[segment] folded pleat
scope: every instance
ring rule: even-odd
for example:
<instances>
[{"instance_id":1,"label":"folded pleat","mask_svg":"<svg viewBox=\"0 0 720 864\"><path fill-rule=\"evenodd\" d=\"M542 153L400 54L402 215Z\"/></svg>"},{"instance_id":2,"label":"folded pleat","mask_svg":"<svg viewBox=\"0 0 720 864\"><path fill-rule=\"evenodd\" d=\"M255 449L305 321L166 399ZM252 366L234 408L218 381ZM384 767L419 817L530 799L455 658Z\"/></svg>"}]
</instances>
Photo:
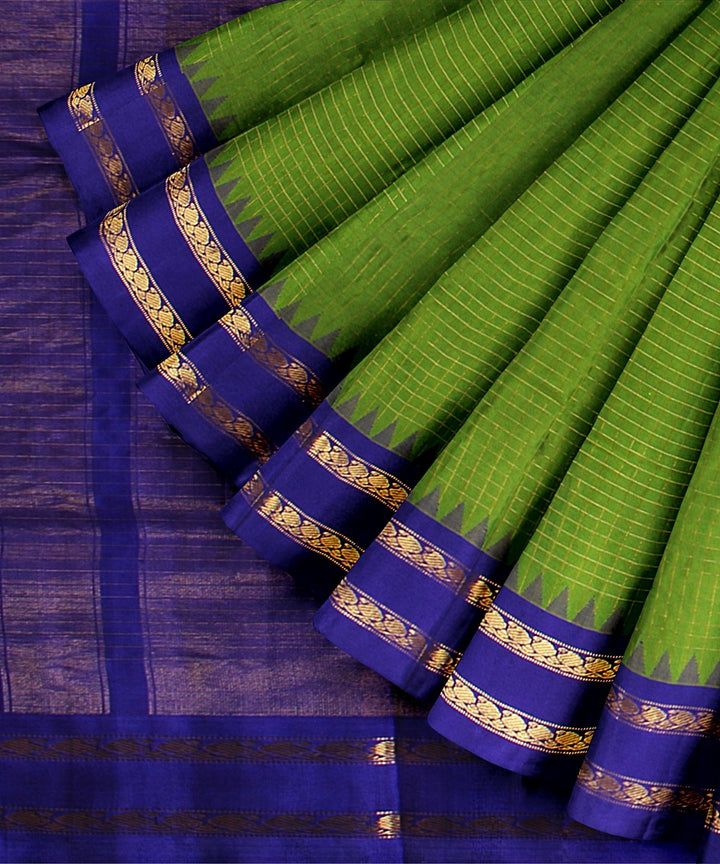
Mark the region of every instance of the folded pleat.
<instances>
[{"instance_id":1,"label":"folded pleat","mask_svg":"<svg viewBox=\"0 0 720 864\"><path fill-rule=\"evenodd\" d=\"M678 514L652 586L605 705L595 737L579 775L570 808L575 816L590 825L612 824L614 833L647 838L663 837L673 830L691 836L705 825L715 835L720 834L720 815L715 801L720 763L720 634L718 607L713 601L720 564L720 414L717 410Z\"/></svg>"},{"instance_id":2,"label":"folded pleat","mask_svg":"<svg viewBox=\"0 0 720 864\"><path fill-rule=\"evenodd\" d=\"M581 14L583 0L572 0L562 19L580 22L564 30L526 13L531 37L513 53L504 47L496 60L493 45L504 46L514 20L512 2L495 5L490 30L481 5L475 1L398 43L315 94L208 153L158 187L148 190L74 235L70 242L93 288L143 363L152 367L218 319L229 306L207 278L219 255L243 276L249 290L262 283L276 267L292 260L365 204L435 148L499 99L536 67L593 22ZM647 46L655 46L660 34L689 16L684 7L673 15L660 15L657 32L651 27ZM235 228L225 242L211 242L219 208L221 224L231 220ZM494 34L488 46L480 37L485 31ZM125 267L125 248L130 249L132 261ZM164 330L172 328L171 346ZM198 266L186 264L199 257Z\"/></svg>"},{"instance_id":3,"label":"folded pleat","mask_svg":"<svg viewBox=\"0 0 720 864\"><path fill-rule=\"evenodd\" d=\"M349 601L351 591L384 608L386 616L408 621L434 643L442 644L457 658L495 593L503 566L514 561L534 529L717 196L720 186L720 86L716 86L656 163L633 196L604 231L527 344L504 371L458 433L317 617L317 627L336 643L417 696L427 696L443 685L443 673L425 668L423 651L416 655L399 640L396 645L378 628L375 647L364 633L363 652L354 644L358 628L369 629ZM447 567L466 558L469 542L483 564L452 579L442 578L426 563L430 552Z\"/></svg>"},{"instance_id":4,"label":"folded pleat","mask_svg":"<svg viewBox=\"0 0 720 864\"><path fill-rule=\"evenodd\" d=\"M246 345L272 345L278 355L293 353L283 334L287 327L330 361L330 371L304 363L303 379L311 375L325 394L402 318L441 274L469 247L640 71L688 13L688 7L658 6L655 31L642 4L620 7L571 47L541 68L498 105L471 122L344 223L284 269L251 298L207 331L204 337L207 347L212 339L218 374L211 375L196 358L192 342L180 352L195 368L192 376L206 395L211 390L229 411L260 429L271 425L278 432L268 441L272 449L282 444L315 407L291 376L277 373L271 380L249 378L245 370L257 351L248 352ZM217 427L202 408L207 399L199 400L176 379L177 358L170 358L144 381L145 392L156 402L173 400L176 410L164 416L193 446L200 446L208 423ZM239 483L248 478L259 459L239 436L231 465L226 453L204 452ZM251 307L274 314L277 324L262 327L259 335L250 321ZM645 24L645 55L628 35L633 14ZM256 402L265 394L263 425L253 414L248 400ZM584 84L568 90L562 82L581 80ZM582 68L589 59L593 64L584 78ZM277 407L283 409L277 420L272 419ZM239 331L231 318L242 319Z\"/></svg>"},{"instance_id":5,"label":"folded pleat","mask_svg":"<svg viewBox=\"0 0 720 864\"><path fill-rule=\"evenodd\" d=\"M682 498L691 477L720 394L720 281L716 268L711 270L720 226L720 204L716 204L700 230L588 435L513 570L469 644L430 715L430 722L442 733L488 759L526 774L576 772L590 743L612 676L596 675L595 658L616 665L646 599ZM487 534L493 538L503 519L491 516ZM590 672L577 674L576 656ZM558 363L566 347L558 346Z\"/></svg>"},{"instance_id":6,"label":"folded pleat","mask_svg":"<svg viewBox=\"0 0 720 864\"><path fill-rule=\"evenodd\" d=\"M283 4L264 7L170 49L141 60L107 79L84 85L39 109L50 140L63 160L88 219L95 219L230 138L299 102L355 68L391 44L461 6L469 0L428 0L419 5L410 0L384 4L350 0L324 0L310 4L297 0L287 0Z\"/></svg>"},{"instance_id":7,"label":"folded pleat","mask_svg":"<svg viewBox=\"0 0 720 864\"><path fill-rule=\"evenodd\" d=\"M666 142L687 105L675 95L676 112L663 127L655 127L632 148L625 148L623 161L597 159L597 151L615 152L613 137L622 138L639 108L638 99L654 81L662 80L697 39L682 36L666 61L650 69L533 185L439 281L398 326L346 379L330 403L313 414L314 434L291 437L255 480L252 487L266 490L259 496L242 491L224 512L234 531L293 574L331 573L324 547L277 538L266 524L258 533L258 509L266 511L266 496L274 493L325 530L352 543L358 553L367 548L367 537L377 535L402 500L383 501L371 484L360 485L347 476L364 464L370 466L378 483L381 473L405 488L413 486L429 460L453 433L507 361L529 335L604 225L641 177L659 142ZM657 243L657 186L665 195L685 169L687 146L702 125L699 120L685 133L669 168L653 170L659 176L625 217L625 229L641 215L645 228L643 253L652 260ZM697 225L713 197L713 178L703 187L705 156L713 157L717 148L713 133L705 134L680 204L668 217L666 230L671 236L679 218ZM631 289L607 273L627 266L624 235L603 263L603 251L595 253L586 281L595 269L610 286L606 310L609 331L621 287L632 298ZM691 95L699 88L698 63L685 80ZM345 560L334 561L336 582L347 570ZM650 279L644 293L655 299L660 284ZM647 318L653 305L643 306L642 296L634 299ZM567 176L575 168L572 196L567 192ZM333 442L326 455L319 455L320 442ZM543 264L530 271L527 261L539 261ZM667 260L657 262L663 276ZM675 258L683 251L671 243ZM406 600L409 594L398 586L399 595ZM582 279L574 293L583 295ZM436 600L428 608L439 609Z\"/></svg>"}]
</instances>

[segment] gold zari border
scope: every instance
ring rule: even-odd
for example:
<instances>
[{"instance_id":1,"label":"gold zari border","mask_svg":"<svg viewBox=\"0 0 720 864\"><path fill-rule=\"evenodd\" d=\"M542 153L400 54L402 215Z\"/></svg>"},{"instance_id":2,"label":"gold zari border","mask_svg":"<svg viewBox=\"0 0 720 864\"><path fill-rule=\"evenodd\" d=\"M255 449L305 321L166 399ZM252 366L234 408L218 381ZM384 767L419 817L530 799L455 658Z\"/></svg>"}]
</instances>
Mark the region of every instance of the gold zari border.
<instances>
[{"instance_id":1,"label":"gold zari border","mask_svg":"<svg viewBox=\"0 0 720 864\"><path fill-rule=\"evenodd\" d=\"M346 537L310 517L274 489L267 488L260 474L256 473L241 489L241 494L256 513L279 531L297 543L314 552L323 556L347 572L357 562L363 550Z\"/></svg>"},{"instance_id":2,"label":"gold zari border","mask_svg":"<svg viewBox=\"0 0 720 864\"><path fill-rule=\"evenodd\" d=\"M330 597L331 605L342 615L378 637L403 653L413 658L417 663L433 673L446 677L450 675L460 659L458 652L434 640L408 620L400 616L354 585L346 578L338 586Z\"/></svg>"},{"instance_id":3,"label":"gold zari border","mask_svg":"<svg viewBox=\"0 0 720 864\"><path fill-rule=\"evenodd\" d=\"M608 771L586 759L578 775L577 786L587 793L625 807L652 811L670 808L679 810L711 813L713 802L713 790L657 783L634 778Z\"/></svg>"},{"instance_id":4,"label":"gold zari border","mask_svg":"<svg viewBox=\"0 0 720 864\"><path fill-rule=\"evenodd\" d=\"M310 458L311 458L342 482L376 499L393 511L401 505L409 493L409 488L392 475L360 458L331 435L318 427L314 427L311 421L307 421L294 435Z\"/></svg>"},{"instance_id":5,"label":"gold zari border","mask_svg":"<svg viewBox=\"0 0 720 864\"><path fill-rule=\"evenodd\" d=\"M208 277L229 306L236 306L251 291L242 273L220 243L199 203L195 189L187 167L167 177L165 184L166 194L175 223L193 255Z\"/></svg>"},{"instance_id":6,"label":"gold zari border","mask_svg":"<svg viewBox=\"0 0 720 864\"><path fill-rule=\"evenodd\" d=\"M117 275L144 316L165 347L171 352L177 351L189 339L189 333L177 313L157 285L139 253L130 232L126 217L127 205L125 204L110 211L99 224L98 232L102 243Z\"/></svg>"},{"instance_id":7,"label":"gold zari border","mask_svg":"<svg viewBox=\"0 0 720 864\"><path fill-rule=\"evenodd\" d=\"M500 587L480 574L474 573L457 561L446 554L436 546L393 518L385 527L375 541L398 558L431 579L445 586L461 597L469 604L484 610L489 609Z\"/></svg>"},{"instance_id":8,"label":"gold zari border","mask_svg":"<svg viewBox=\"0 0 720 864\"><path fill-rule=\"evenodd\" d=\"M588 654L577 648L556 640L532 628L495 606L484 617L479 629L486 636L516 655L532 663L564 676L580 680L603 682L612 681L616 674L623 655L598 655Z\"/></svg>"},{"instance_id":9,"label":"gold zari border","mask_svg":"<svg viewBox=\"0 0 720 864\"><path fill-rule=\"evenodd\" d=\"M614 717L624 723L655 733L663 733L694 736L720 737L720 718L711 709L675 705L637 699L625 690L616 685L612 689L606 702L605 709Z\"/></svg>"},{"instance_id":10,"label":"gold zari border","mask_svg":"<svg viewBox=\"0 0 720 864\"><path fill-rule=\"evenodd\" d=\"M249 313L241 306L236 306L220 319L219 324L242 349L247 351L252 360L295 392L305 401L315 407L325 398L324 390L321 382L310 368L282 348L266 335Z\"/></svg>"},{"instance_id":11,"label":"gold zari border","mask_svg":"<svg viewBox=\"0 0 720 864\"><path fill-rule=\"evenodd\" d=\"M512 706L494 699L455 672L443 689L441 697L449 706L479 726L507 740L526 748L564 755L577 755L587 753L595 727L564 727L555 725L525 713Z\"/></svg>"},{"instance_id":12,"label":"gold zari border","mask_svg":"<svg viewBox=\"0 0 720 864\"><path fill-rule=\"evenodd\" d=\"M170 149L180 166L184 166L199 155L199 150L188 124L169 86L165 81L159 66L157 54L135 63L134 76L139 92L147 98L159 126L163 132Z\"/></svg>"},{"instance_id":13,"label":"gold zari border","mask_svg":"<svg viewBox=\"0 0 720 864\"><path fill-rule=\"evenodd\" d=\"M90 83L72 91L67 98L67 106L77 129L83 136L117 204L124 203L138 193L137 188L119 148L100 112L94 94L94 84Z\"/></svg>"},{"instance_id":14,"label":"gold zari border","mask_svg":"<svg viewBox=\"0 0 720 864\"><path fill-rule=\"evenodd\" d=\"M207 422L251 452L261 462L266 461L275 450L261 431L251 419L241 414L210 387L196 366L181 353L176 353L160 363L157 368L158 373L170 383L180 394L188 405L194 408Z\"/></svg>"}]
</instances>

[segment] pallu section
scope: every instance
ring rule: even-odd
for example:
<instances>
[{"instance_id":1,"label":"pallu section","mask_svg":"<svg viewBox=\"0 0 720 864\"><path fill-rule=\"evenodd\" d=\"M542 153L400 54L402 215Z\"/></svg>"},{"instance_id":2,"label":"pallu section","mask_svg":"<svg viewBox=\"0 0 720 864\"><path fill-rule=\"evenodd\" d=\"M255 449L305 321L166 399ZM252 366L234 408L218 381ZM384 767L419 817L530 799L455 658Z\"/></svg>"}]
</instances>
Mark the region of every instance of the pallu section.
<instances>
[{"instance_id":1,"label":"pallu section","mask_svg":"<svg viewBox=\"0 0 720 864\"><path fill-rule=\"evenodd\" d=\"M280 449L243 487L223 511L223 517L230 528L263 555L324 597L356 562L407 495L419 470L405 459L370 440L334 411L328 403L323 403Z\"/></svg>"},{"instance_id":2,"label":"pallu section","mask_svg":"<svg viewBox=\"0 0 720 864\"><path fill-rule=\"evenodd\" d=\"M239 486L248 479L259 464L263 464L308 416L340 377L335 365L320 351L293 331L270 307L259 294L254 294L177 353L170 356L140 382L140 388L157 407L167 422L192 446L209 458L223 474Z\"/></svg>"},{"instance_id":3,"label":"pallu section","mask_svg":"<svg viewBox=\"0 0 720 864\"><path fill-rule=\"evenodd\" d=\"M315 627L336 645L416 698L426 698L436 695L452 672L477 624L499 591L506 571L502 563L422 511L410 502L405 502L315 616Z\"/></svg>"},{"instance_id":4,"label":"pallu section","mask_svg":"<svg viewBox=\"0 0 720 864\"><path fill-rule=\"evenodd\" d=\"M112 210L100 221L71 235L69 243L95 293L133 350L146 367L154 366L216 321L230 308L237 304L265 279L266 272L237 230L217 195L204 160L200 159L131 201Z\"/></svg>"},{"instance_id":5,"label":"pallu section","mask_svg":"<svg viewBox=\"0 0 720 864\"><path fill-rule=\"evenodd\" d=\"M5 781L0 789L0 851L7 860L50 861L152 860L161 862L215 860L358 862L436 861L440 862L556 860L559 843L566 861L695 861L694 852L688 845L622 841L578 824L563 814L567 792L545 790L475 758L436 736L421 719L336 717L281 718L260 716L237 718L117 718L110 722L92 718L15 718L4 720L0 732L0 763Z\"/></svg>"},{"instance_id":6,"label":"pallu section","mask_svg":"<svg viewBox=\"0 0 720 864\"><path fill-rule=\"evenodd\" d=\"M99 84L90 82L39 109L50 142L62 160L88 219L93 221L112 208L125 202L161 178L176 171L216 145L217 141L192 87L180 68L174 50L170 49L141 60Z\"/></svg>"},{"instance_id":7,"label":"pallu section","mask_svg":"<svg viewBox=\"0 0 720 864\"><path fill-rule=\"evenodd\" d=\"M483 620L431 712L428 722L440 733L487 760L525 775L564 778L575 777L587 752L609 688L618 667L627 641L624 637L594 632L560 619L504 588Z\"/></svg>"},{"instance_id":8,"label":"pallu section","mask_svg":"<svg viewBox=\"0 0 720 864\"><path fill-rule=\"evenodd\" d=\"M570 804L570 815L582 822L622 836L652 840L684 837L700 840L703 827L712 829L715 814L714 795L720 751L720 719L717 688L661 682L637 674L622 666L606 702L593 744L579 775Z\"/></svg>"}]
</instances>

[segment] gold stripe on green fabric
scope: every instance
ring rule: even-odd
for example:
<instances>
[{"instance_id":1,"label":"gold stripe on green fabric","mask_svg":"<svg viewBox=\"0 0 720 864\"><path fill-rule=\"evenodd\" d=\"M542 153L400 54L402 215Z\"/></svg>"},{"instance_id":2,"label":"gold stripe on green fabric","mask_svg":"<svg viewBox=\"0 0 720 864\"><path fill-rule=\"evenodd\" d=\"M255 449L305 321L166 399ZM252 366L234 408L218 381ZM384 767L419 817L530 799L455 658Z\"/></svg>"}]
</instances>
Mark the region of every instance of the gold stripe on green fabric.
<instances>
[{"instance_id":1,"label":"gold stripe on green fabric","mask_svg":"<svg viewBox=\"0 0 720 864\"><path fill-rule=\"evenodd\" d=\"M188 123L161 71L157 54L135 63L134 76L139 92L147 98L157 122L165 137L169 147L179 165L184 166L198 156L200 152Z\"/></svg>"},{"instance_id":2,"label":"gold stripe on green fabric","mask_svg":"<svg viewBox=\"0 0 720 864\"><path fill-rule=\"evenodd\" d=\"M604 709L618 720L632 726L655 733L710 737L716 738L720 737L720 719L712 709L671 704L639 699L617 685L613 685Z\"/></svg>"},{"instance_id":3,"label":"gold stripe on green fabric","mask_svg":"<svg viewBox=\"0 0 720 864\"><path fill-rule=\"evenodd\" d=\"M254 512L287 537L311 551L321 555L347 571L356 563L364 550L359 547L348 538L309 516L277 491L267 486L259 471L241 488L241 494L252 508Z\"/></svg>"},{"instance_id":4,"label":"gold stripe on green fabric","mask_svg":"<svg viewBox=\"0 0 720 864\"><path fill-rule=\"evenodd\" d=\"M248 450L261 462L267 461L275 449L265 436L262 430L249 418L238 411L225 400L210 386L196 366L182 353L178 352L165 359L157 367L157 372L177 390L188 405L194 409L212 426Z\"/></svg>"},{"instance_id":5,"label":"gold stripe on green fabric","mask_svg":"<svg viewBox=\"0 0 720 864\"><path fill-rule=\"evenodd\" d=\"M67 107L77 129L83 136L117 204L122 204L137 194L138 190L123 156L98 107L94 93L94 82L72 91L67 98Z\"/></svg>"},{"instance_id":6,"label":"gold stripe on green fabric","mask_svg":"<svg viewBox=\"0 0 720 864\"><path fill-rule=\"evenodd\" d=\"M187 167L167 177L165 184L166 195L176 225L196 260L229 306L233 307L240 303L251 290L245 278L239 268L222 246L201 206Z\"/></svg>"},{"instance_id":7,"label":"gold stripe on green fabric","mask_svg":"<svg viewBox=\"0 0 720 864\"><path fill-rule=\"evenodd\" d=\"M566 755L578 755L588 751L595 727L573 727L559 726L548 721L537 718L503 702L495 699L488 693L480 689L455 672L444 687L441 697L450 707L484 729L522 747L545 752Z\"/></svg>"},{"instance_id":8,"label":"gold stripe on green fabric","mask_svg":"<svg viewBox=\"0 0 720 864\"><path fill-rule=\"evenodd\" d=\"M601 799L633 809L639 809L651 811L671 808L686 811L712 812L713 789L674 785L630 777L609 771L586 759L578 775L577 786L585 792Z\"/></svg>"},{"instance_id":9,"label":"gold stripe on green fabric","mask_svg":"<svg viewBox=\"0 0 720 864\"><path fill-rule=\"evenodd\" d=\"M593 654L555 639L531 627L495 605L484 617L479 628L482 633L514 654L534 664L561 675L580 680L606 683L614 679L623 655Z\"/></svg>"},{"instance_id":10,"label":"gold stripe on green fabric","mask_svg":"<svg viewBox=\"0 0 720 864\"><path fill-rule=\"evenodd\" d=\"M413 659L429 671L447 678L459 662L460 654L442 643L436 641L414 624L401 616L356 586L346 578L337 587L328 600L337 612Z\"/></svg>"},{"instance_id":11,"label":"gold stripe on green fabric","mask_svg":"<svg viewBox=\"0 0 720 864\"><path fill-rule=\"evenodd\" d=\"M109 212L99 224L98 231L100 239L116 273L140 311L169 352L176 352L189 339L189 332L172 305L167 299L155 281L137 249L127 222L127 204L123 204Z\"/></svg>"},{"instance_id":12,"label":"gold stripe on green fabric","mask_svg":"<svg viewBox=\"0 0 720 864\"><path fill-rule=\"evenodd\" d=\"M340 481L376 499L393 511L401 505L409 493L410 489L397 478L358 456L330 434L315 425L308 420L295 434L296 439L304 449L307 455Z\"/></svg>"},{"instance_id":13,"label":"gold stripe on green fabric","mask_svg":"<svg viewBox=\"0 0 720 864\"><path fill-rule=\"evenodd\" d=\"M469 604L485 610L489 609L501 587L482 575L473 572L432 543L397 520L392 519L375 540L378 544L425 576L443 585L465 600Z\"/></svg>"},{"instance_id":14,"label":"gold stripe on green fabric","mask_svg":"<svg viewBox=\"0 0 720 864\"><path fill-rule=\"evenodd\" d=\"M218 323L228 334L248 355L253 361L298 394L303 400L314 406L318 405L324 398L325 394L321 381L310 368L279 345L262 330L252 316L241 306L237 306L224 315Z\"/></svg>"}]
</instances>

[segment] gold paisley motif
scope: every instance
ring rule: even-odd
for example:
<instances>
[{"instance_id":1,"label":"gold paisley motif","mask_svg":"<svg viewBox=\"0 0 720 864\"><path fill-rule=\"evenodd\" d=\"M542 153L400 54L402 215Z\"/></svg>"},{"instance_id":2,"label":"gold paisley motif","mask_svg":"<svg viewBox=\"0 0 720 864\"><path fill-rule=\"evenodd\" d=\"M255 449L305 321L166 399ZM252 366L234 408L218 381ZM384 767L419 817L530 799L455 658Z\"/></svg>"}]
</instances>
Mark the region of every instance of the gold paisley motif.
<instances>
[{"instance_id":1,"label":"gold paisley motif","mask_svg":"<svg viewBox=\"0 0 720 864\"><path fill-rule=\"evenodd\" d=\"M200 205L188 168L184 168L168 177L165 183L166 194L175 223L196 260L229 306L236 306L251 290L241 271L227 253L218 239Z\"/></svg>"},{"instance_id":2,"label":"gold paisley motif","mask_svg":"<svg viewBox=\"0 0 720 864\"><path fill-rule=\"evenodd\" d=\"M324 399L324 390L321 382L311 369L281 347L266 335L249 313L241 306L235 306L218 322L240 347L247 352L253 361L294 391L305 401L314 407Z\"/></svg>"},{"instance_id":3,"label":"gold paisley motif","mask_svg":"<svg viewBox=\"0 0 720 864\"><path fill-rule=\"evenodd\" d=\"M445 686L440 697L453 709L483 728L521 746L540 751L565 755L577 755L587 752L595 727L561 727L527 714L514 707L493 698L455 672Z\"/></svg>"},{"instance_id":4,"label":"gold paisley motif","mask_svg":"<svg viewBox=\"0 0 720 864\"><path fill-rule=\"evenodd\" d=\"M184 166L199 155L199 150L188 124L169 86L164 80L156 54L136 63L134 69L135 80L140 93L147 98L159 126L163 132L170 149L180 166Z\"/></svg>"},{"instance_id":5,"label":"gold paisley motif","mask_svg":"<svg viewBox=\"0 0 720 864\"><path fill-rule=\"evenodd\" d=\"M613 717L627 724L656 733L663 733L696 736L703 736L716 738L720 737L720 719L715 712L707 708L700 708L646 701L637 699L625 690L616 685L612 689L606 702L605 708Z\"/></svg>"},{"instance_id":6,"label":"gold paisley motif","mask_svg":"<svg viewBox=\"0 0 720 864\"><path fill-rule=\"evenodd\" d=\"M25 736L0 739L0 759L78 760L91 761L117 760L203 762L309 763L330 764L361 763L381 766L396 764L396 741L389 737L318 740L291 737L283 738L227 738L201 737L177 738L135 737L127 735L122 737L102 736ZM426 750L433 756L432 742L420 740L400 743L403 757L421 761ZM444 752L445 762L456 754L448 746Z\"/></svg>"},{"instance_id":7,"label":"gold paisley motif","mask_svg":"<svg viewBox=\"0 0 720 864\"><path fill-rule=\"evenodd\" d=\"M296 434L297 439L307 454L311 458L342 482L374 498L394 511L401 505L409 493L409 488L396 478L357 456L327 432L316 428L313 434L308 436L306 430L301 427Z\"/></svg>"},{"instance_id":8,"label":"gold paisley motif","mask_svg":"<svg viewBox=\"0 0 720 864\"><path fill-rule=\"evenodd\" d=\"M122 154L114 138L106 124L98 108L94 93L94 84L90 83L72 91L67 98L67 106L78 130L83 136L112 194L116 204L124 203L138 193L137 188Z\"/></svg>"},{"instance_id":9,"label":"gold paisley motif","mask_svg":"<svg viewBox=\"0 0 720 864\"><path fill-rule=\"evenodd\" d=\"M337 587L330 598L330 603L340 614L372 633L398 650L414 659L417 663L433 673L446 677L452 672L460 658L459 654L452 649L434 640L419 628L378 601L354 585L346 578Z\"/></svg>"},{"instance_id":10,"label":"gold paisley motif","mask_svg":"<svg viewBox=\"0 0 720 864\"><path fill-rule=\"evenodd\" d=\"M554 639L532 628L495 606L484 617L479 629L483 634L513 653L534 664L564 676L586 681L609 682L615 677L623 655L593 655Z\"/></svg>"},{"instance_id":11,"label":"gold paisley motif","mask_svg":"<svg viewBox=\"0 0 720 864\"><path fill-rule=\"evenodd\" d=\"M116 273L135 303L165 347L171 352L177 351L189 339L189 334L184 324L153 278L136 247L128 226L126 214L127 204L110 211L99 224L98 230L100 239Z\"/></svg>"},{"instance_id":12,"label":"gold paisley motif","mask_svg":"<svg viewBox=\"0 0 720 864\"><path fill-rule=\"evenodd\" d=\"M577 785L586 792L595 796L632 809L657 810L669 808L688 811L711 812L713 804L713 790L665 784L642 780L608 771L586 759L578 775Z\"/></svg>"},{"instance_id":13,"label":"gold paisley motif","mask_svg":"<svg viewBox=\"0 0 720 864\"><path fill-rule=\"evenodd\" d=\"M188 405L192 407L211 425L248 450L261 462L266 461L274 451L274 447L269 443L261 429L249 418L239 412L218 394L214 390L206 381L195 365L181 353L176 353L160 363L157 367L157 372L178 391Z\"/></svg>"},{"instance_id":14,"label":"gold paisley motif","mask_svg":"<svg viewBox=\"0 0 720 864\"><path fill-rule=\"evenodd\" d=\"M716 801L714 801L709 809L705 825L707 829L719 834L720 834L720 804Z\"/></svg>"},{"instance_id":15,"label":"gold paisley motif","mask_svg":"<svg viewBox=\"0 0 720 864\"><path fill-rule=\"evenodd\" d=\"M385 527L376 539L377 543L427 577L443 585L464 599L469 604L484 610L488 610L501 587L480 574L474 573L430 542L398 521L393 519Z\"/></svg>"},{"instance_id":16,"label":"gold paisley motif","mask_svg":"<svg viewBox=\"0 0 720 864\"><path fill-rule=\"evenodd\" d=\"M241 493L256 513L289 538L308 549L328 559L345 571L349 570L358 560L363 550L346 537L310 517L274 489L267 488L260 474L256 473L242 488Z\"/></svg>"}]
</instances>

